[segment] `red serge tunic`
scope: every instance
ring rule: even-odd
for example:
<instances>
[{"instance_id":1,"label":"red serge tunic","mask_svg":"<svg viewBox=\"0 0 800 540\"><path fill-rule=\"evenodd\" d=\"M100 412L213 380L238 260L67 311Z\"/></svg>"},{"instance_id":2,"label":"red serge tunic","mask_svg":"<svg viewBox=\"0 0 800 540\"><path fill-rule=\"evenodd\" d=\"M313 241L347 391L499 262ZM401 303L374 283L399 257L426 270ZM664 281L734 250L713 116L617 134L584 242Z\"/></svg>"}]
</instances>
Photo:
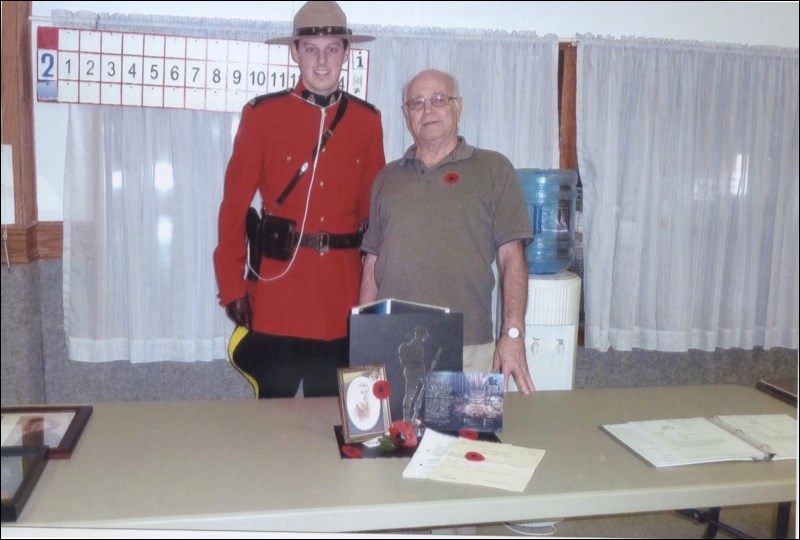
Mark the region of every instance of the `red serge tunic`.
<instances>
[{"instance_id":1,"label":"red serge tunic","mask_svg":"<svg viewBox=\"0 0 800 540\"><path fill-rule=\"evenodd\" d=\"M370 189L375 176L385 163L380 112L369 104L348 94L346 111L318 158L315 172L311 153L318 143L322 121L327 130L343 100L324 108L302 99L302 81L295 89L254 99L244 107L230 160L227 167L218 224L218 244L214 252L214 262L221 304L225 305L248 294L250 303L253 329L257 332L319 340L330 340L346 337L349 311L357 302L361 273L360 249L331 249L324 253L300 246L293 262L262 258L259 281L247 281L244 276L246 257L245 216L258 189L267 207L274 203L301 165L308 162L308 169L275 214L295 220L298 233L303 226L308 201L304 233L354 233L369 215Z\"/></svg>"}]
</instances>

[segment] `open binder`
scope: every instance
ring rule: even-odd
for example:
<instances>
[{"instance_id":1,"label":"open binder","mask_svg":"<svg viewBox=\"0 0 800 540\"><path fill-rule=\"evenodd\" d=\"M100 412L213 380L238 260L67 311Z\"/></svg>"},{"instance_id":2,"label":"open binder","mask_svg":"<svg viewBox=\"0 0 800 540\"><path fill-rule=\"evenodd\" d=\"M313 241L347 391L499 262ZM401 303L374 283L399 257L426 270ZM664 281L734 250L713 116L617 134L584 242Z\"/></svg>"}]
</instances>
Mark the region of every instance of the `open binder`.
<instances>
[{"instance_id":1,"label":"open binder","mask_svg":"<svg viewBox=\"0 0 800 540\"><path fill-rule=\"evenodd\" d=\"M601 425L601 429L648 463L656 468L706 463L738 461L765 461L797 458L797 420L785 414L769 414L765 415L738 415L638 421L615 424Z\"/></svg>"}]
</instances>

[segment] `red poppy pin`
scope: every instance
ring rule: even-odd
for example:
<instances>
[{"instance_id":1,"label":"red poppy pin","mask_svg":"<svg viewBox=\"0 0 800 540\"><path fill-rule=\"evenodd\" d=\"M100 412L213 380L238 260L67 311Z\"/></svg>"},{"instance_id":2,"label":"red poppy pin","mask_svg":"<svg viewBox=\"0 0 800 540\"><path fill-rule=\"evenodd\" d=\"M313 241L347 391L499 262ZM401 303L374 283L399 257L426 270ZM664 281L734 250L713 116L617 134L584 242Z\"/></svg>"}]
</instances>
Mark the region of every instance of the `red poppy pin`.
<instances>
[{"instance_id":1,"label":"red poppy pin","mask_svg":"<svg viewBox=\"0 0 800 540\"><path fill-rule=\"evenodd\" d=\"M397 420L392 423L389 431L390 437L393 443L398 446L409 447L415 447L417 444L417 437L411 424L402 420Z\"/></svg>"},{"instance_id":2,"label":"red poppy pin","mask_svg":"<svg viewBox=\"0 0 800 540\"><path fill-rule=\"evenodd\" d=\"M459 177L458 173L452 172L446 174L443 178L444 182L448 184L455 184L459 181Z\"/></svg>"},{"instance_id":3,"label":"red poppy pin","mask_svg":"<svg viewBox=\"0 0 800 540\"><path fill-rule=\"evenodd\" d=\"M373 388L373 394L379 399L387 399L391 394L391 385L388 381L384 380L379 380L374 383Z\"/></svg>"},{"instance_id":4,"label":"red poppy pin","mask_svg":"<svg viewBox=\"0 0 800 540\"><path fill-rule=\"evenodd\" d=\"M354 446L348 445L344 445L341 447L341 451L347 458L356 458L361 457L362 453L360 449Z\"/></svg>"},{"instance_id":5,"label":"red poppy pin","mask_svg":"<svg viewBox=\"0 0 800 540\"><path fill-rule=\"evenodd\" d=\"M473 440L477 440L478 438L478 434L476 431L469 429L463 429L459 430L459 435L464 438Z\"/></svg>"},{"instance_id":6,"label":"red poppy pin","mask_svg":"<svg viewBox=\"0 0 800 540\"><path fill-rule=\"evenodd\" d=\"M465 458L470 461L482 461L485 459L483 455L478 452L472 451L470 451L465 454Z\"/></svg>"}]
</instances>

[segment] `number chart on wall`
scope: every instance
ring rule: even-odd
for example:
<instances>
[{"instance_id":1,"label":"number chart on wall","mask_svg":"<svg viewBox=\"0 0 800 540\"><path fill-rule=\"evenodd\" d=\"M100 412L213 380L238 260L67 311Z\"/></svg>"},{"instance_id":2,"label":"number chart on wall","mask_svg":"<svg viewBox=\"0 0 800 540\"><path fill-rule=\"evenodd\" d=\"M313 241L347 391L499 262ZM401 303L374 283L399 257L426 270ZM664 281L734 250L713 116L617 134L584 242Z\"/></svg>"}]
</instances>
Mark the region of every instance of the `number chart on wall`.
<instances>
[{"instance_id":1,"label":"number chart on wall","mask_svg":"<svg viewBox=\"0 0 800 540\"><path fill-rule=\"evenodd\" d=\"M37 32L37 99L42 102L72 103L239 112L247 100L259 95L295 86L300 76L299 66L291 59L288 46L245 41L49 27L38 27ZM342 70L340 88L366 100L367 89L369 50L351 48L349 57Z\"/></svg>"}]
</instances>

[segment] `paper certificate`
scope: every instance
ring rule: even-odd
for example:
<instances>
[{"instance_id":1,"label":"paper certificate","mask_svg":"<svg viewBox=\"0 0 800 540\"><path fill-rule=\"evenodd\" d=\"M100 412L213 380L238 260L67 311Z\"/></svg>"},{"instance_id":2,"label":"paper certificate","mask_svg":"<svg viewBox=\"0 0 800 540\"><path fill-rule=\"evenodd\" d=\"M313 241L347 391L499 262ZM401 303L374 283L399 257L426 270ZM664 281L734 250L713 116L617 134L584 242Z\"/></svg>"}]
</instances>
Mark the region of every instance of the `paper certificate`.
<instances>
[{"instance_id":1,"label":"paper certificate","mask_svg":"<svg viewBox=\"0 0 800 540\"><path fill-rule=\"evenodd\" d=\"M438 466L441 461L447 454L452 445L458 440L459 437L443 434L431 429L426 429L425 433L410 462L403 472L403 477L410 478L428 478L432 470Z\"/></svg>"},{"instance_id":2,"label":"paper certificate","mask_svg":"<svg viewBox=\"0 0 800 540\"><path fill-rule=\"evenodd\" d=\"M484 486L518 492L523 492L544 454L544 450L527 448L506 444L460 439L451 446L449 452L431 472L428 478L436 480ZM469 460L470 453L476 453L483 459L477 460Z\"/></svg>"},{"instance_id":3,"label":"paper certificate","mask_svg":"<svg viewBox=\"0 0 800 540\"><path fill-rule=\"evenodd\" d=\"M403 473L404 478L425 478L448 482L477 485L519 492L524 490L545 452L544 450L526 448L502 443L461 438L440 433L428 428L417 450Z\"/></svg>"}]
</instances>

